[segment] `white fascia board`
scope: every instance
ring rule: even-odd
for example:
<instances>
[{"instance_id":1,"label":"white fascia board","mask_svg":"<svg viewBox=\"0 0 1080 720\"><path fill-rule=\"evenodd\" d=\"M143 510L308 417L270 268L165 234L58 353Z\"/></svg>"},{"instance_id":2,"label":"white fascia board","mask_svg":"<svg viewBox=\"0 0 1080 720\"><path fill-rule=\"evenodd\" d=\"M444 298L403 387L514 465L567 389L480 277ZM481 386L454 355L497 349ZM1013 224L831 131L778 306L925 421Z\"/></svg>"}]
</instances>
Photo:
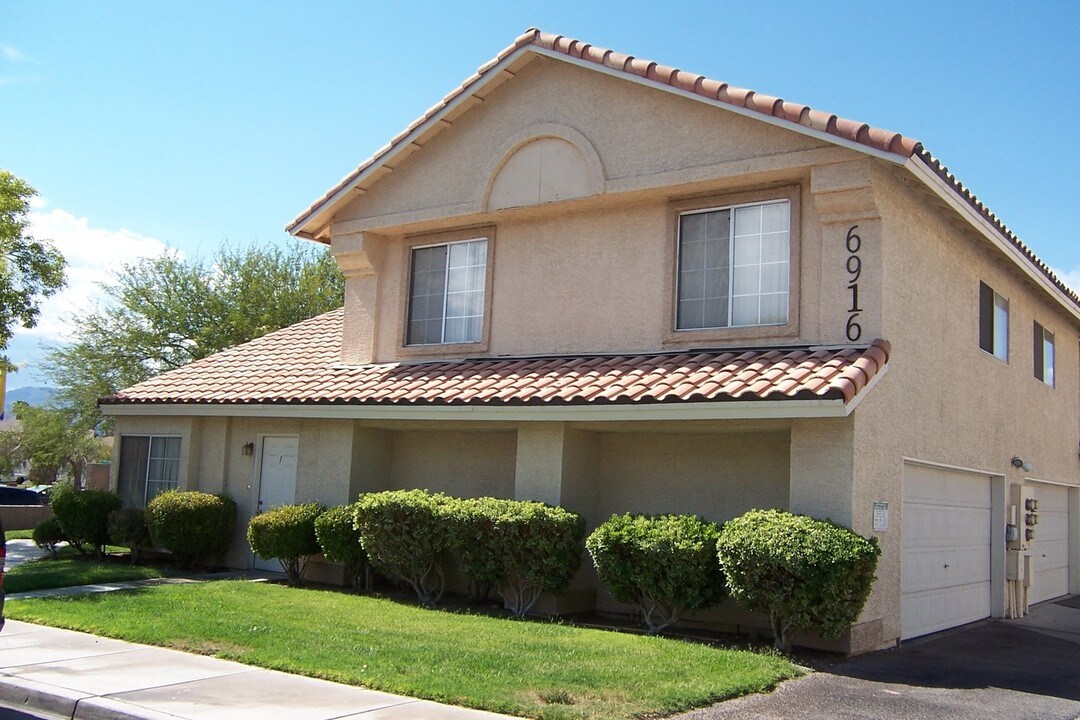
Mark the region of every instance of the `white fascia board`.
<instances>
[{"instance_id":1,"label":"white fascia board","mask_svg":"<svg viewBox=\"0 0 1080 720\"><path fill-rule=\"evenodd\" d=\"M103 414L117 416L184 416L388 420L513 421L640 421L809 418L844 417L849 413L842 399L808 399L807 400L747 401L590 406L431 406L238 404L130 404L104 405L99 408Z\"/></svg>"},{"instance_id":2,"label":"white fascia board","mask_svg":"<svg viewBox=\"0 0 1080 720\"><path fill-rule=\"evenodd\" d=\"M526 46L524 49L550 58L626 80L654 89L696 101L743 116L879 158L896 165L904 165L906 158L891 152L885 151L819 130L786 120L754 111L666 84L648 80L628 71L610 67L537 46Z\"/></svg>"},{"instance_id":3,"label":"white fascia board","mask_svg":"<svg viewBox=\"0 0 1080 720\"><path fill-rule=\"evenodd\" d=\"M305 228L316 217L328 211L365 179L395 157L402 151L426 133L431 126L439 122L463 103L501 74L504 69L515 62L523 54L529 51L532 46L523 46L492 67L469 87L467 91L461 93L433 115L393 145L388 147L380 157L376 152L377 160L361 171L358 175L321 203L307 212L287 228L288 232L295 236L305 237L300 233L305 233L310 236L318 235Z\"/></svg>"},{"instance_id":4,"label":"white fascia board","mask_svg":"<svg viewBox=\"0 0 1080 720\"><path fill-rule=\"evenodd\" d=\"M920 158L914 156L906 162L905 167L926 185L943 201L954 210L1014 262L1024 274L1045 290L1067 310L1075 320L1080 320L1080 308L1047 277L1031 263L1030 259L964 198L958 195L955 189L935 172Z\"/></svg>"},{"instance_id":5,"label":"white fascia board","mask_svg":"<svg viewBox=\"0 0 1080 720\"><path fill-rule=\"evenodd\" d=\"M846 406L846 414L851 414L887 372L889 368L888 363L884 367L880 368L870 380L855 396Z\"/></svg>"}]
</instances>

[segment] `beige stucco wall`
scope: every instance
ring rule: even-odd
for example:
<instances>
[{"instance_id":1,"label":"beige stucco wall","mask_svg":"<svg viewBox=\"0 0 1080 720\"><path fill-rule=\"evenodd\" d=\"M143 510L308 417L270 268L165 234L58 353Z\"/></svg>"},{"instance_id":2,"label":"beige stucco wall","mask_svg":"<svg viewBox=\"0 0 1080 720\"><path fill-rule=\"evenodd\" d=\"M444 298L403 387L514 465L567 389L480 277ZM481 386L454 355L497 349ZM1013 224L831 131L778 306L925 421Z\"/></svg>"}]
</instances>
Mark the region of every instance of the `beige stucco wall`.
<instances>
[{"instance_id":1,"label":"beige stucco wall","mask_svg":"<svg viewBox=\"0 0 1080 720\"><path fill-rule=\"evenodd\" d=\"M753 508L787 508L789 492L789 436L787 432L752 433L708 433L600 433L601 461L598 482L598 511L593 525L616 513L692 513L720 523Z\"/></svg>"},{"instance_id":2,"label":"beige stucco wall","mask_svg":"<svg viewBox=\"0 0 1080 720\"><path fill-rule=\"evenodd\" d=\"M858 158L857 153L701 103L556 62L535 62L427 143L336 216L331 233L335 251L348 273L345 362L390 361L401 358L408 283L408 244L417 234L487 225L495 228L488 255L493 268L487 343L453 348L456 355L515 355L558 352L652 351L686 342L716 346L745 344L748 336L760 344L845 341L840 297L819 290L823 275L818 213L810 193L837 189L829 177L811 179L812 166ZM676 203L697 197L701 207L780 198L793 193L792 291L796 297L797 326L782 333L723 332L704 338L672 333ZM487 213L482 195L508 149L530 133L561 132L595 155L604 177L601 191L587 198ZM864 319L871 340L878 312L867 306ZM438 355L441 348L408 351L410 359Z\"/></svg>"},{"instance_id":3,"label":"beige stucco wall","mask_svg":"<svg viewBox=\"0 0 1080 720\"><path fill-rule=\"evenodd\" d=\"M491 432L413 431L390 432L393 447L390 475L390 489L425 489L458 497L481 496L512 498L514 494L516 435L513 431Z\"/></svg>"},{"instance_id":4,"label":"beige stucco wall","mask_svg":"<svg viewBox=\"0 0 1080 720\"><path fill-rule=\"evenodd\" d=\"M854 413L853 528L864 534L872 534L873 501L886 500L891 509L890 530L877 534L883 550L876 586L863 618L880 618L882 643L900 635L902 459L906 457L1004 475L1010 483L1024 482L1024 472L1009 465L1014 454L1035 464L1030 477L1080 486L1080 463L1076 451L1080 437L1080 382L1077 326L1062 309L1010 267L987 241L957 229L929 199L915 193L892 172L877 167L873 177L883 225L883 334L893 343L888 373ZM979 349L978 293L980 279L1010 299L1010 362L1004 363ZM1035 319L1055 333L1057 387L1051 388L1034 378L1032 362L1032 324Z\"/></svg>"}]
</instances>

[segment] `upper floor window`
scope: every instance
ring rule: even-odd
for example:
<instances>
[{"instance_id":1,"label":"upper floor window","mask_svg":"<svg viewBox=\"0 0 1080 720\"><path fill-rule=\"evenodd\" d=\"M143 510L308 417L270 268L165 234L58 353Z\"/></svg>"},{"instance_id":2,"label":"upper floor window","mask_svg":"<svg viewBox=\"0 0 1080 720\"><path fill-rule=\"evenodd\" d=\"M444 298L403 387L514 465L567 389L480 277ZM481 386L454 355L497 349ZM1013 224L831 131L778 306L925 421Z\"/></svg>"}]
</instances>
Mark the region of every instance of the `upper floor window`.
<instances>
[{"instance_id":1,"label":"upper floor window","mask_svg":"<svg viewBox=\"0 0 1080 720\"><path fill-rule=\"evenodd\" d=\"M1009 327L1009 302L1005 297L996 292L985 283L980 282L979 313L979 342L980 348L1003 361L1008 363Z\"/></svg>"},{"instance_id":2,"label":"upper floor window","mask_svg":"<svg viewBox=\"0 0 1080 720\"><path fill-rule=\"evenodd\" d=\"M788 323L790 259L790 204L787 199L773 202L687 212L679 215L676 329L683 330L783 324Z\"/></svg>"},{"instance_id":3,"label":"upper floor window","mask_svg":"<svg viewBox=\"0 0 1080 720\"><path fill-rule=\"evenodd\" d=\"M473 343L482 341L483 330L488 241L485 237L462 241L414 248L411 255L410 287L406 345L464 343Z\"/></svg>"},{"instance_id":4,"label":"upper floor window","mask_svg":"<svg viewBox=\"0 0 1080 720\"><path fill-rule=\"evenodd\" d=\"M1055 347L1054 334L1045 328L1039 323L1035 321L1033 342L1034 354L1034 377L1052 387L1055 385Z\"/></svg>"}]
</instances>

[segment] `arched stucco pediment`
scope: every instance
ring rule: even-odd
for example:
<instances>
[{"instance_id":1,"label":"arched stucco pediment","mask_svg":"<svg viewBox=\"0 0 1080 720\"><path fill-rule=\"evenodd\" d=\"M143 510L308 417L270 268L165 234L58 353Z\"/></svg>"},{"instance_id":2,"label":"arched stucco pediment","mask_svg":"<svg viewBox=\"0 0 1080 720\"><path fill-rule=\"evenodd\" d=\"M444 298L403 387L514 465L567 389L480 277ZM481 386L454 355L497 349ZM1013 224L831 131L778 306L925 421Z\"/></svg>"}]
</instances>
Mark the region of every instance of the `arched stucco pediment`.
<instances>
[{"instance_id":1,"label":"arched stucco pediment","mask_svg":"<svg viewBox=\"0 0 1080 720\"><path fill-rule=\"evenodd\" d=\"M584 197L603 192L603 169L596 151L582 134L564 126L547 124L528 128L514 136L498 156L499 160L489 180L483 207L490 211L548 203Z\"/></svg>"}]
</instances>

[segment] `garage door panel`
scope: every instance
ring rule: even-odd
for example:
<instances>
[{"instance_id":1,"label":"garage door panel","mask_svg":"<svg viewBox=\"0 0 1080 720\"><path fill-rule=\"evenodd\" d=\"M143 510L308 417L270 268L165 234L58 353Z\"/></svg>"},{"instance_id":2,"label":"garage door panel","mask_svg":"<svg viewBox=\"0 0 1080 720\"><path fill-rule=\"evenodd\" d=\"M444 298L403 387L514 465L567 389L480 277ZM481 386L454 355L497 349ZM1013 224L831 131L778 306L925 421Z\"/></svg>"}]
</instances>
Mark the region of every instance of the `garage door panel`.
<instances>
[{"instance_id":1,"label":"garage door panel","mask_svg":"<svg viewBox=\"0 0 1080 720\"><path fill-rule=\"evenodd\" d=\"M903 638L910 638L988 617L990 613L991 539L991 489L989 476L905 463L904 478L901 624Z\"/></svg>"},{"instance_id":2,"label":"garage door panel","mask_svg":"<svg viewBox=\"0 0 1080 720\"><path fill-rule=\"evenodd\" d=\"M1068 545L1069 532L1068 487L1045 484L1034 484L1034 495L1039 504L1039 522L1036 528L1035 542L1029 548L1033 564L1033 581L1029 596L1029 602L1038 602L1068 594Z\"/></svg>"}]
</instances>

